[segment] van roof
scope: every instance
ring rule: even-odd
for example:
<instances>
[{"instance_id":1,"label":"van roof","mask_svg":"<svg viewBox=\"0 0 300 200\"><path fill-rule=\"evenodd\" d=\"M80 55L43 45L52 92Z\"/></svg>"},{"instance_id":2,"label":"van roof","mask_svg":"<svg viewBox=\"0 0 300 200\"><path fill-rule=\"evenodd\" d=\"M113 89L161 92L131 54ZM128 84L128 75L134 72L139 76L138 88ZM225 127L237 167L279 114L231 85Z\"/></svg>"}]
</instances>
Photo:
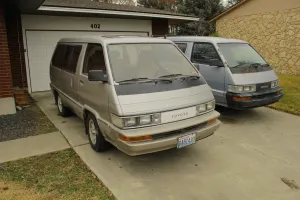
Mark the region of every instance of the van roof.
<instances>
[{"instance_id":1,"label":"van roof","mask_svg":"<svg viewBox=\"0 0 300 200\"><path fill-rule=\"evenodd\" d=\"M198 36L168 36L167 39L169 39L175 42L203 42L220 43L248 43L242 40L233 39L218 37L199 36Z\"/></svg>"},{"instance_id":2,"label":"van roof","mask_svg":"<svg viewBox=\"0 0 300 200\"><path fill-rule=\"evenodd\" d=\"M104 43L108 44L115 43L172 43L171 41L166 39L156 38L144 36L122 36L110 35L104 36L106 35L102 36L85 36L70 38L63 38L59 40L59 43Z\"/></svg>"}]
</instances>

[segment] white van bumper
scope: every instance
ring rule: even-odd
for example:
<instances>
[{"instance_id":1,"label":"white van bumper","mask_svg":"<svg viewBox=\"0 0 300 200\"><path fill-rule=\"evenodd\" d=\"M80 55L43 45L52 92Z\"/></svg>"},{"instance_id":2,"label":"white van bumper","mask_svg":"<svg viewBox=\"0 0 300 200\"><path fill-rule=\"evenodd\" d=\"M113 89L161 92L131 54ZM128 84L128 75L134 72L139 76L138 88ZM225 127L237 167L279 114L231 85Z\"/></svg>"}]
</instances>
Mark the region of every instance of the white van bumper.
<instances>
[{"instance_id":1,"label":"white van bumper","mask_svg":"<svg viewBox=\"0 0 300 200\"><path fill-rule=\"evenodd\" d=\"M111 127L111 133L119 136L122 135L126 137L133 137L150 135L152 136L152 140L141 141L137 142L132 142L124 141L118 138L114 143L116 147L125 153L132 156L156 152L177 147L178 138L186 135L196 133L196 141L200 140L212 135L218 128L221 123L217 118L221 115L217 112L213 111L203 115L188 119L171 123L155 126L144 128L125 130L119 129L116 127ZM213 119L217 119L211 123L207 122Z\"/></svg>"}]
</instances>

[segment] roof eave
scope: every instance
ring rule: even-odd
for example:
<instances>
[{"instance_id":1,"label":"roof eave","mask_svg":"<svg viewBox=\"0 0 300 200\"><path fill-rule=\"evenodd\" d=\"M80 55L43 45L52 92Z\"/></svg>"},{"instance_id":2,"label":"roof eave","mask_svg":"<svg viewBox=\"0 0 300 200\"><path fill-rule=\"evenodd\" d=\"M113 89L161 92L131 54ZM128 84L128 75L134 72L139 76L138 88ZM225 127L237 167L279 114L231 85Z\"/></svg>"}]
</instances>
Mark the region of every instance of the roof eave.
<instances>
[{"instance_id":1,"label":"roof eave","mask_svg":"<svg viewBox=\"0 0 300 200\"><path fill-rule=\"evenodd\" d=\"M244 0L227 9L218 15L208 21L210 23L215 21L225 15L233 10L238 7L251 0Z\"/></svg>"},{"instance_id":2,"label":"roof eave","mask_svg":"<svg viewBox=\"0 0 300 200\"><path fill-rule=\"evenodd\" d=\"M128 16L141 17L158 18L171 19L189 21L198 21L199 19L200 18L184 16L176 15L159 14L153 13L134 12L126 11L109 10L99 9L93 9L79 8L65 7L45 6L40 6L37 11L43 11L60 12L79 13L91 13L96 14L111 15Z\"/></svg>"}]
</instances>

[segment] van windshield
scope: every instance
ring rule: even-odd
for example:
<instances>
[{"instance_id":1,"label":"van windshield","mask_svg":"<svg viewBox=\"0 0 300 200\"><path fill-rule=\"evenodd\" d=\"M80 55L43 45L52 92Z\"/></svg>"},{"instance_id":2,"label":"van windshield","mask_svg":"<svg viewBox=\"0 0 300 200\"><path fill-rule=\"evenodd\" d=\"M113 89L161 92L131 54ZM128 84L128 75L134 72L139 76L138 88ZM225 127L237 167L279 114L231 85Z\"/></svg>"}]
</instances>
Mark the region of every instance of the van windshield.
<instances>
[{"instance_id":1,"label":"van windshield","mask_svg":"<svg viewBox=\"0 0 300 200\"><path fill-rule=\"evenodd\" d=\"M195 69L182 54L173 44L165 43L136 43L134 44L112 44L108 45L108 52L110 63L115 81L118 82L128 80L158 79L164 77L174 77L174 75L191 76L199 75Z\"/></svg>"},{"instance_id":2,"label":"van windshield","mask_svg":"<svg viewBox=\"0 0 300 200\"><path fill-rule=\"evenodd\" d=\"M235 67L247 67L250 65L265 65L267 64L263 58L248 44L244 43L219 43L218 45L227 62L228 66L232 68Z\"/></svg>"}]
</instances>

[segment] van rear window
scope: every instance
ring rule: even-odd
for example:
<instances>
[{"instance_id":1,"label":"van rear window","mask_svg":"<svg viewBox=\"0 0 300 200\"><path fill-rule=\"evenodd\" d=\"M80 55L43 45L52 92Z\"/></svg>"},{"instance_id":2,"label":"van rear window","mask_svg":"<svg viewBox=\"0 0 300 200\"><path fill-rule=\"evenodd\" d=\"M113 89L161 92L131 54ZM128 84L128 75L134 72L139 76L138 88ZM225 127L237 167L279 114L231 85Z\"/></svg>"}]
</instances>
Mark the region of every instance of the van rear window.
<instances>
[{"instance_id":1,"label":"van rear window","mask_svg":"<svg viewBox=\"0 0 300 200\"><path fill-rule=\"evenodd\" d=\"M66 52L67 47L66 45L58 44L55 50L52 60L52 66L59 68L61 68L63 64L64 60L64 56Z\"/></svg>"},{"instance_id":2,"label":"van rear window","mask_svg":"<svg viewBox=\"0 0 300 200\"><path fill-rule=\"evenodd\" d=\"M77 64L81 50L82 47L80 46L70 46L68 45L64 56L62 68L64 70L71 73L75 73L76 71Z\"/></svg>"},{"instance_id":3,"label":"van rear window","mask_svg":"<svg viewBox=\"0 0 300 200\"><path fill-rule=\"evenodd\" d=\"M56 67L71 73L75 73L79 57L82 47L81 45L71 45L59 44L56 49L52 60L52 66Z\"/></svg>"}]
</instances>

